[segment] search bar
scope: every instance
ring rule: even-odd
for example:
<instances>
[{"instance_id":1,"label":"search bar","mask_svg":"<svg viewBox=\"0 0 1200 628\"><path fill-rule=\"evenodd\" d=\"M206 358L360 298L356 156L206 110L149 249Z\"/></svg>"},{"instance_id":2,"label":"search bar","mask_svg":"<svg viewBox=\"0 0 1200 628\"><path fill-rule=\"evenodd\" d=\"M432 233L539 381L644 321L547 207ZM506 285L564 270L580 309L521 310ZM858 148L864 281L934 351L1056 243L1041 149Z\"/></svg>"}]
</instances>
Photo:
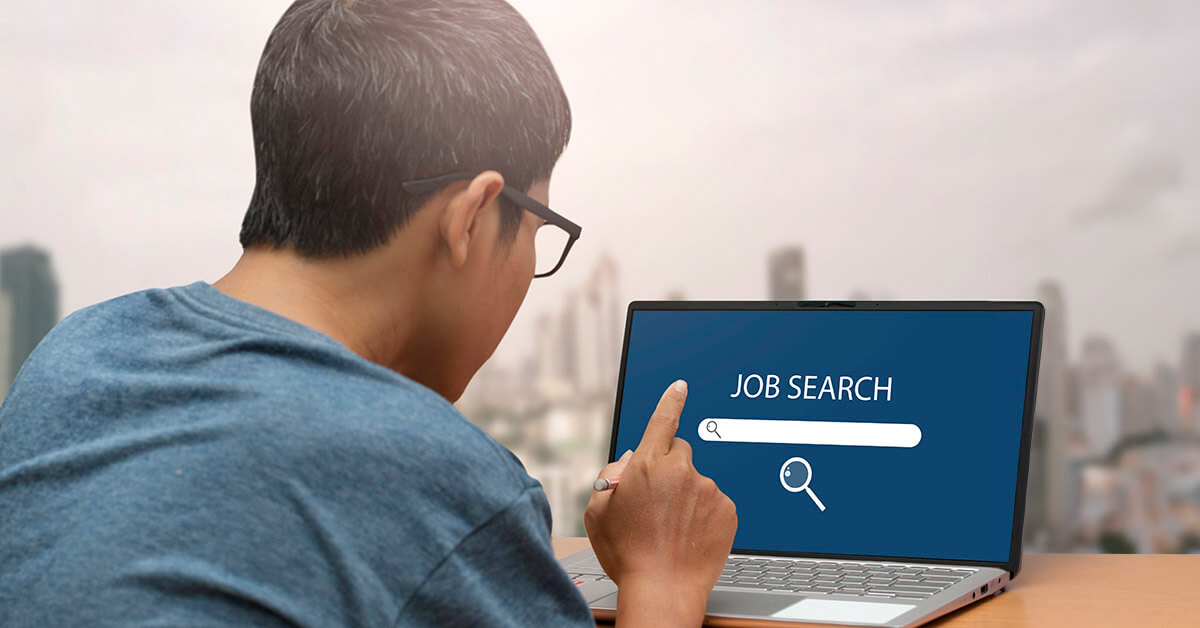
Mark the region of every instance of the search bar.
<instances>
[{"instance_id":1,"label":"search bar","mask_svg":"<svg viewBox=\"0 0 1200 628\"><path fill-rule=\"evenodd\" d=\"M797 420L771 420L736 418L707 418L698 423L698 434L702 440L713 442L884 447L913 448L921 441L922 435L920 428L913 424L862 422L844 422Z\"/></svg>"}]
</instances>

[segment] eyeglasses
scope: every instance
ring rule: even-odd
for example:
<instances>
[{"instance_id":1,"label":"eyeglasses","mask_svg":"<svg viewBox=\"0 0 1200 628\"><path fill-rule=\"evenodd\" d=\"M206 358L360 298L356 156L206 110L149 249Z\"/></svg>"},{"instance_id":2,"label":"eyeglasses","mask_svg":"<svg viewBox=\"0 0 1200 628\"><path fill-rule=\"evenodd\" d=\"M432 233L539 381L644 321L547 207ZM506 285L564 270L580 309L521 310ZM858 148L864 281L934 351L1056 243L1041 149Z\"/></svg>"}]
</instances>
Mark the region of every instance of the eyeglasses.
<instances>
[{"instance_id":1,"label":"eyeglasses","mask_svg":"<svg viewBox=\"0 0 1200 628\"><path fill-rule=\"evenodd\" d=\"M580 226L515 188L506 184L499 194L518 206L547 221L539 226L535 234L535 278L545 277L553 274L561 267L574 243L580 236L582 230ZM420 195L432 192L455 181L474 178L480 173L458 172L431 178L408 181L401 184L402 189L413 195Z\"/></svg>"}]
</instances>

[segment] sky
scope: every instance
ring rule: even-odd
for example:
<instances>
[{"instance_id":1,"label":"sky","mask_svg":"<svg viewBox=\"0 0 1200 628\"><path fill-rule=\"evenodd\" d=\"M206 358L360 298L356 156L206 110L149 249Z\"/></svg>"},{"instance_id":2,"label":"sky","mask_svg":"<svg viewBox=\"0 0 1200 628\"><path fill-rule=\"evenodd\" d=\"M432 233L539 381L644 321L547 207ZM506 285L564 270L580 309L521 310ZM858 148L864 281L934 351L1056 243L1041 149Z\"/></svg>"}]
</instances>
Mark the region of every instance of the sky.
<instances>
[{"instance_id":1,"label":"sky","mask_svg":"<svg viewBox=\"0 0 1200 628\"><path fill-rule=\"evenodd\" d=\"M1200 2L1103 0L980 2L619 1L595 3L532 0L514 2L539 34L566 88L574 114L573 138L552 178L550 206L584 226L583 236L561 272L535 283L496 359L513 362L530 353L538 314L560 310L567 292L584 284L601 255L616 258L625 300L661 298L673 291L704 299L767 299L766 257L776 247L799 243L807 253L809 298L843 299L856 292L895 299L1026 299L1046 277L1062 283L1073 358L1088 334L1112 338L1129 370L1146 372L1157 360L1178 361L1183 334L1200 328L1200 107ZM0 78L7 87L0 105L0 247L32 241L52 251L65 313L131 291L219 278L237 260L237 231L254 182L248 99L257 57L286 0L214 0L202 4L128 0L119 4L66 0L56 3L17 3L0 13Z\"/></svg>"}]
</instances>

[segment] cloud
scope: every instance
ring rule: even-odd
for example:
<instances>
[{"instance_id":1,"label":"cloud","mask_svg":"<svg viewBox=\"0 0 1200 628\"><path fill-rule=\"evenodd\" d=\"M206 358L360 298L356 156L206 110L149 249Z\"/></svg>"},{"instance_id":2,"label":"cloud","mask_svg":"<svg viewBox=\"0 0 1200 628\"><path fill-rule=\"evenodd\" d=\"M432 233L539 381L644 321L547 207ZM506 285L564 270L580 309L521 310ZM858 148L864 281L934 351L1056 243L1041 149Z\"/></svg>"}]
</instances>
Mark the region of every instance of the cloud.
<instances>
[{"instance_id":1,"label":"cloud","mask_svg":"<svg viewBox=\"0 0 1200 628\"><path fill-rule=\"evenodd\" d=\"M1167 250L1165 256L1168 261L1175 262L1183 262L1193 259L1200 258L1200 231L1197 231L1176 240Z\"/></svg>"},{"instance_id":2,"label":"cloud","mask_svg":"<svg viewBox=\"0 0 1200 628\"><path fill-rule=\"evenodd\" d=\"M1109 220L1140 216L1153 211L1155 202L1162 194L1178 187L1183 179L1183 170L1178 157L1162 154L1153 154L1137 160L1121 175L1098 201L1077 211L1074 217L1076 224L1087 225Z\"/></svg>"}]
</instances>

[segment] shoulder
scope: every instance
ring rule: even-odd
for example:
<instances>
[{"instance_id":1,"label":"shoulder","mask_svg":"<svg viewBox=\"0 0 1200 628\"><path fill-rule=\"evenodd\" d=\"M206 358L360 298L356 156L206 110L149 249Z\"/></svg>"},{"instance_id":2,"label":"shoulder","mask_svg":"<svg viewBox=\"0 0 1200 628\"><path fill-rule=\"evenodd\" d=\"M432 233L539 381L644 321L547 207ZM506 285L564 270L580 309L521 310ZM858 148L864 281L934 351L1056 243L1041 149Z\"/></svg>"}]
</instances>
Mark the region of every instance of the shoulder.
<instances>
[{"instance_id":1,"label":"shoulder","mask_svg":"<svg viewBox=\"0 0 1200 628\"><path fill-rule=\"evenodd\" d=\"M97 303L72 312L52 328L46 335L41 344L46 345L58 340L72 338L82 333L109 332L119 327L121 323L153 310L153 296L148 293L155 292L147 290L128 294Z\"/></svg>"},{"instance_id":2,"label":"shoulder","mask_svg":"<svg viewBox=\"0 0 1200 628\"><path fill-rule=\"evenodd\" d=\"M50 330L27 359L29 364L35 364L40 360L76 357L86 354L103 354L106 349L120 349L147 343L158 333L177 325L179 314L171 311L173 289L150 289L131 293L103 301L72 312Z\"/></svg>"},{"instance_id":3,"label":"shoulder","mask_svg":"<svg viewBox=\"0 0 1200 628\"><path fill-rule=\"evenodd\" d=\"M15 375L10 395L16 397L26 396L42 402L48 399L58 400L63 391L77 388L83 380L95 379L98 365L105 364L114 356L135 347L144 347L150 337L153 318L146 314L153 310L147 290L114 298L73 312L58 323L42 338Z\"/></svg>"}]
</instances>

